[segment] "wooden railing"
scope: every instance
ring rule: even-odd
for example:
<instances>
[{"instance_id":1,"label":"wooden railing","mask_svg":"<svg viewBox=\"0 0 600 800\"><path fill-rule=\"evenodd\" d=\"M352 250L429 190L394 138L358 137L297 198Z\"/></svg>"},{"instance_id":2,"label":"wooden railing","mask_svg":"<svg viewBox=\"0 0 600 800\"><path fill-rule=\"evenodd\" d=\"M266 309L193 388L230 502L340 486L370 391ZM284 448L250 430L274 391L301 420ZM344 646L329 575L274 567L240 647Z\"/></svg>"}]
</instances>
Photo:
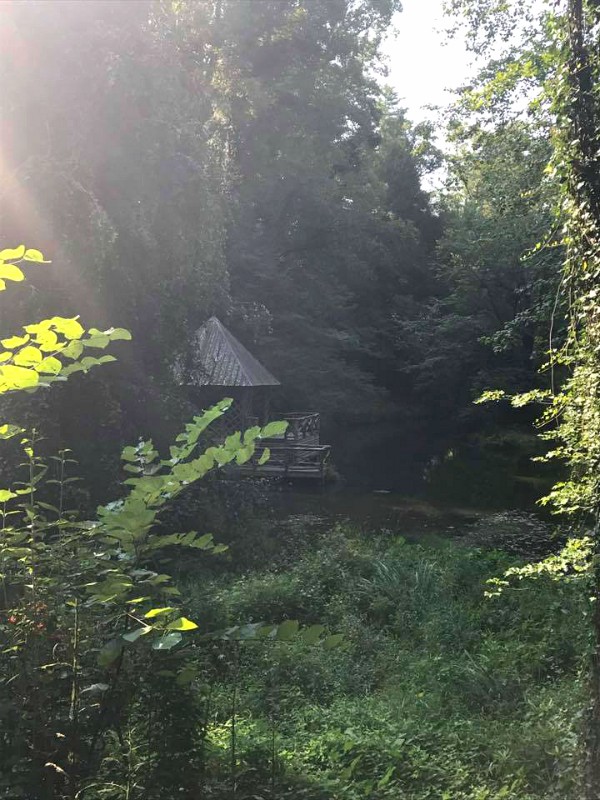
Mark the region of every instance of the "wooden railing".
<instances>
[{"instance_id":1,"label":"wooden railing","mask_svg":"<svg viewBox=\"0 0 600 800\"><path fill-rule=\"evenodd\" d=\"M288 421L289 425L284 435L285 440L299 442L305 439L315 437L318 442L320 431L320 414L313 412L289 412L281 414L281 418Z\"/></svg>"},{"instance_id":2,"label":"wooden railing","mask_svg":"<svg viewBox=\"0 0 600 800\"><path fill-rule=\"evenodd\" d=\"M244 472L259 475L279 477L295 477L324 478L326 465L329 458L331 449L329 445L322 445L306 446L294 444L287 446L283 444L270 450L270 457L264 465L258 464L265 447L258 447L251 461L239 469Z\"/></svg>"}]
</instances>

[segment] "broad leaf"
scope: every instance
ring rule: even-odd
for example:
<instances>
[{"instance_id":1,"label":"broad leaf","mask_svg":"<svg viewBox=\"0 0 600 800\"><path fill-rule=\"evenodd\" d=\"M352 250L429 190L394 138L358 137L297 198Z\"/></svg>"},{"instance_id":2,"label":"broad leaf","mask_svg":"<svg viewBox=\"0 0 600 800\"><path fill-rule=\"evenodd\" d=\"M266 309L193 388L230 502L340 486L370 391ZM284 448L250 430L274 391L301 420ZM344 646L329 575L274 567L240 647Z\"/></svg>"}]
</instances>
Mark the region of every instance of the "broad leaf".
<instances>
[{"instance_id":1,"label":"broad leaf","mask_svg":"<svg viewBox=\"0 0 600 800\"><path fill-rule=\"evenodd\" d=\"M171 630L184 631L197 629L198 625L185 617L181 617L166 625L166 630Z\"/></svg>"},{"instance_id":2,"label":"broad leaf","mask_svg":"<svg viewBox=\"0 0 600 800\"><path fill-rule=\"evenodd\" d=\"M182 637L180 633L174 632L166 635L155 641L152 646L154 650L169 650L178 644L182 641Z\"/></svg>"},{"instance_id":3,"label":"broad leaf","mask_svg":"<svg viewBox=\"0 0 600 800\"><path fill-rule=\"evenodd\" d=\"M155 608L151 610L144 614L144 618L151 619L161 615L167 614L177 610L176 608L170 607L163 607L161 608Z\"/></svg>"}]
</instances>

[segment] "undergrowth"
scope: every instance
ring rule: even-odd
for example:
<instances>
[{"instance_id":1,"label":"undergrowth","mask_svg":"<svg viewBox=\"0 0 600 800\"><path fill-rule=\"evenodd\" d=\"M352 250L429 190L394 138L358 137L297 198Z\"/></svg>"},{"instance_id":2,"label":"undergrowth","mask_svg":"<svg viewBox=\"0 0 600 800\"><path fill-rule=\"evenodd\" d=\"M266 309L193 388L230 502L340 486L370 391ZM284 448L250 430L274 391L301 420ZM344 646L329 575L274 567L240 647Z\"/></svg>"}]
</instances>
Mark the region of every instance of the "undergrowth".
<instances>
[{"instance_id":1,"label":"undergrowth","mask_svg":"<svg viewBox=\"0 0 600 800\"><path fill-rule=\"evenodd\" d=\"M329 651L298 642L241 643L233 654L218 653L209 686L197 687L207 700L204 785L207 796L267 797L429 800L576 800L580 795L580 757L577 746L584 705L583 666L588 644L586 600L580 587L541 580L491 599L484 598L485 581L519 561L501 552L438 542L433 546L410 544L389 534L369 536L338 526L290 566L198 582L188 575L185 590L196 618L223 627L249 621L295 619L308 625L321 623L344 634L344 647Z\"/></svg>"}]
</instances>

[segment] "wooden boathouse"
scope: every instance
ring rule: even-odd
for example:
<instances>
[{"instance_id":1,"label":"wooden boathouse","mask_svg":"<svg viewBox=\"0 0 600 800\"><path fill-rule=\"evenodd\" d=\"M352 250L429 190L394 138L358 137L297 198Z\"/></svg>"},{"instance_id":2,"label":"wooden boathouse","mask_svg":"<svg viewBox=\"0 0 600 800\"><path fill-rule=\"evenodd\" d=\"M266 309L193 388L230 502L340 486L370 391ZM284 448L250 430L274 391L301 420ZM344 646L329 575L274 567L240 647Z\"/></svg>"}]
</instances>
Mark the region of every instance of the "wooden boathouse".
<instances>
[{"instance_id":1,"label":"wooden boathouse","mask_svg":"<svg viewBox=\"0 0 600 800\"><path fill-rule=\"evenodd\" d=\"M320 414L312 411L270 412L279 382L216 317L212 317L192 336L186 362L182 358L176 366L175 374L178 384L188 387L194 404L206 407L229 395L235 400L232 409L218 422L217 433L222 437L236 430L243 430L257 424L264 425L271 419L285 420L289 423L285 434L262 441L251 461L235 469L240 474L261 477L280 477L292 479L324 479L326 466L330 455L330 446L320 443ZM265 448L270 448L270 459L262 466L257 463Z\"/></svg>"}]
</instances>

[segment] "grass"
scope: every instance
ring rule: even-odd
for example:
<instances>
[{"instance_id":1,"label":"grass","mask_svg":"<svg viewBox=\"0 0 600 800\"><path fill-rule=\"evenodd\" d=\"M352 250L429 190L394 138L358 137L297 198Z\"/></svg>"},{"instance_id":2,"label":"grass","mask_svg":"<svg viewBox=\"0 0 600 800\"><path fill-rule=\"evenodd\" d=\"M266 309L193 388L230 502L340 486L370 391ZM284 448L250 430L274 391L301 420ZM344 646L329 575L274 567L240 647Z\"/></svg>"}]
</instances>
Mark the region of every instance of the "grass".
<instances>
[{"instance_id":1,"label":"grass","mask_svg":"<svg viewBox=\"0 0 600 800\"><path fill-rule=\"evenodd\" d=\"M583 674L588 640L585 597L580 587L541 579L493 599L484 598L484 582L518 560L501 552L443 542L411 545L390 534L367 535L339 526L305 549L292 565L223 577L199 585L188 577L192 613L211 627L261 620L297 619L304 624L322 623L344 634L344 645L335 650L293 642L246 643L234 656L221 652L221 667L213 669L208 714L206 796L226 796L234 784L237 798L285 797L417 800L578 800L581 767L579 741L584 702ZM231 758L232 699L235 685L235 769ZM219 777L230 770L228 789Z\"/></svg>"}]
</instances>

